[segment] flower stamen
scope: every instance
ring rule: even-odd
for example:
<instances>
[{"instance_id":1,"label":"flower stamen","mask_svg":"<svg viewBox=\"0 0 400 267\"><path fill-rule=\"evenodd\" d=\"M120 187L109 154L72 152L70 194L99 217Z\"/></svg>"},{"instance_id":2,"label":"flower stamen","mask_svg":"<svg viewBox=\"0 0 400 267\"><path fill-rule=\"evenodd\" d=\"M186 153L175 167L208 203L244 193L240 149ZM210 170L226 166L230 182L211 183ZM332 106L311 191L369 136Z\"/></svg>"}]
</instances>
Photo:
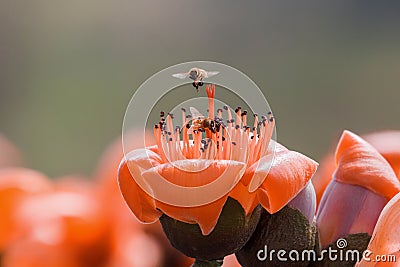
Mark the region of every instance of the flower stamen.
<instances>
[{"instance_id":1,"label":"flower stamen","mask_svg":"<svg viewBox=\"0 0 400 267\"><path fill-rule=\"evenodd\" d=\"M174 116L169 112L166 117L164 112L160 112L160 122L154 128L154 134L161 158L165 162L186 159L202 159L231 160L238 161L249 164L253 164L268 152L268 147L273 133L275 120L270 111L266 116L261 116L261 122L258 115L254 113L254 123L252 129L248 125L247 117L248 113L239 106L235 110L236 119L233 119L231 109L227 106L217 109L215 117L214 114L214 107L215 85L207 86L206 90L208 97L208 118L201 117L195 118L186 113L186 109L182 107L182 118L183 126L174 128L173 123ZM223 117L224 109L227 113L227 119L225 125Z\"/></svg>"}]
</instances>

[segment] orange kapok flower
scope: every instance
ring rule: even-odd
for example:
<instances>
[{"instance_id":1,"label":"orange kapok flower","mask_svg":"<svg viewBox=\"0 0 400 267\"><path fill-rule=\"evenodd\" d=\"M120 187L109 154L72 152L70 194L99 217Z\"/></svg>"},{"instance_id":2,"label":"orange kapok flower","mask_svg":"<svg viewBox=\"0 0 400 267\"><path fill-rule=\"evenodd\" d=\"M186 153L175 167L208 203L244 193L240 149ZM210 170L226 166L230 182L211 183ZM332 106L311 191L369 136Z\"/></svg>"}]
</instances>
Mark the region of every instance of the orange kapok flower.
<instances>
[{"instance_id":1,"label":"orange kapok flower","mask_svg":"<svg viewBox=\"0 0 400 267\"><path fill-rule=\"evenodd\" d=\"M202 118L195 115L190 126L186 110L182 109L184 125L183 129L173 127L173 115L161 113L161 121L153 128L157 146L133 150L128 153L120 166L118 178L121 191L128 205L139 220L147 223L156 221L160 216L167 216L179 222L199 226L199 232L205 237L211 234L219 222L221 212L229 199L237 201L246 217L250 217L260 203L270 214L279 211L304 188L317 168L317 163L302 154L287 149L271 140L275 121L271 113L260 118L254 114L254 127L247 126L247 112L238 107L235 111L235 121L229 108L224 106L227 117L226 124L223 119L223 109L219 109L214 117L214 107L215 85L206 87L208 98L208 118ZM249 239L252 231L247 231L248 236L243 237L239 231L236 236L242 240L235 249L221 253L221 258L236 251ZM196 248L197 254L202 249Z\"/></svg>"},{"instance_id":2,"label":"orange kapok flower","mask_svg":"<svg viewBox=\"0 0 400 267\"><path fill-rule=\"evenodd\" d=\"M0 170L0 244L0 252L12 241L16 238L17 232L15 218L15 211L17 206L26 198L30 196L50 191L52 187L46 176L38 172L23 168L5 168Z\"/></svg>"},{"instance_id":3,"label":"orange kapok flower","mask_svg":"<svg viewBox=\"0 0 400 267\"><path fill-rule=\"evenodd\" d=\"M400 266L400 224L399 226L400 218L400 193L399 193L389 201L382 211L379 217L370 242L367 248L369 251L368 259L364 259L356 265L360 267L377 266L389 266L393 267ZM382 262L377 263L378 257L380 257Z\"/></svg>"},{"instance_id":4,"label":"orange kapok flower","mask_svg":"<svg viewBox=\"0 0 400 267\"><path fill-rule=\"evenodd\" d=\"M378 151L360 137L348 131L344 131L337 147L336 154L337 169L334 173L333 178L324 193L317 213L317 224L319 228L320 240L323 247L327 246L339 238L344 237L350 234L365 233L371 235L379 215L383 208L390 199L400 191L400 183L392 169L388 163Z\"/></svg>"},{"instance_id":5,"label":"orange kapok flower","mask_svg":"<svg viewBox=\"0 0 400 267\"><path fill-rule=\"evenodd\" d=\"M400 130L388 130L386 131L382 131L370 133L362 136L365 140L375 148L389 163L395 172L398 178L400 179L400 146L396 144L400 144ZM336 168L335 159L334 153L329 153L320 163L320 165L315 175L313 176L312 181L316 191L317 199L317 205L319 205L320 201L325 190L332 178L332 176Z\"/></svg>"}]
</instances>

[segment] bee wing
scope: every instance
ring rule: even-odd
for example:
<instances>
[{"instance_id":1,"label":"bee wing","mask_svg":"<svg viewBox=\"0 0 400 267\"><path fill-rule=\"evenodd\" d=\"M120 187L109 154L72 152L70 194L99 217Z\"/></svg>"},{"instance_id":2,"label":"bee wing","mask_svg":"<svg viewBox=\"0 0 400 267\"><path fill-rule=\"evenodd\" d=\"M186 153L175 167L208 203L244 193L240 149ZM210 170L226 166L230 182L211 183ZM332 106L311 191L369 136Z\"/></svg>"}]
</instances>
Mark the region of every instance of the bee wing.
<instances>
[{"instance_id":1,"label":"bee wing","mask_svg":"<svg viewBox=\"0 0 400 267\"><path fill-rule=\"evenodd\" d=\"M188 77L188 73L175 73L177 74L172 74L173 77L181 79L186 79L184 78Z\"/></svg>"},{"instance_id":2,"label":"bee wing","mask_svg":"<svg viewBox=\"0 0 400 267\"><path fill-rule=\"evenodd\" d=\"M204 78L209 78L218 74L220 72L218 71L206 71L206 77Z\"/></svg>"},{"instance_id":3,"label":"bee wing","mask_svg":"<svg viewBox=\"0 0 400 267\"><path fill-rule=\"evenodd\" d=\"M190 107L190 111L192 115L192 118L195 119L201 118L201 119L205 117L195 108L194 107Z\"/></svg>"}]
</instances>

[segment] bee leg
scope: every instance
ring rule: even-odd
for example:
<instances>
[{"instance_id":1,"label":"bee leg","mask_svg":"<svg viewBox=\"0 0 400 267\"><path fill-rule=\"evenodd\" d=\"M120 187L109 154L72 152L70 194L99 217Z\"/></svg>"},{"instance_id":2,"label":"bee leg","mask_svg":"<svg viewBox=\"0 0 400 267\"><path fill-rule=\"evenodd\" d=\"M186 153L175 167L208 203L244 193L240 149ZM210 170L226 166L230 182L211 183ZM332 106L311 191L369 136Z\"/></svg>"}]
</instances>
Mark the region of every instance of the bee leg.
<instances>
[{"instance_id":1,"label":"bee leg","mask_svg":"<svg viewBox=\"0 0 400 267\"><path fill-rule=\"evenodd\" d=\"M215 134L216 133L215 122L213 121L211 121L210 126L211 127L209 127L213 134L214 133Z\"/></svg>"},{"instance_id":2,"label":"bee leg","mask_svg":"<svg viewBox=\"0 0 400 267\"><path fill-rule=\"evenodd\" d=\"M197 92L199 92L198 86L199 87L198 83L194 82L192 84L196 89Z\"/></svg>"}]
</instances>

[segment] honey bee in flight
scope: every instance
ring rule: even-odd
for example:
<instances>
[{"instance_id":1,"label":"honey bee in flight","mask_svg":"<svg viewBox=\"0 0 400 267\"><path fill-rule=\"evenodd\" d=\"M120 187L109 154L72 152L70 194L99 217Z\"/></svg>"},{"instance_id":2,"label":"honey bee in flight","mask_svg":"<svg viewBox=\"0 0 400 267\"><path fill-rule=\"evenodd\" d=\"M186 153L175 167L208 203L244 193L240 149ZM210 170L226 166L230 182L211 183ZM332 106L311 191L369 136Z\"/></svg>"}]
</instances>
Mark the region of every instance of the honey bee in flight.
<instances>
[{"instance_id":1,"label":"honey bee in flight","mask_svg":"<svg viewBox=\"0 0 400 267\"><path fill-rule=\"evenodd\" d=\"M192 115L192 125L187 133L192 134L194 130L200 131L198 130L208 129L212 131L214 134L216 131L216 125L214 120L207 118L204 117L196 108L192 107L190 107L190 111Z\"/></svg>"},{"instance_id":2,"label":"honey bee in flight","mask_svg":"<svg viewBox=\"0 0 400 267\"><path fill-rule=\"evenodd\" d=\"M189 78L193 80L194 80L192 84L196 89L197 93L199 90L199 86L202 86L203 84L203 79L209 78L218 74L220 72L216 71L207 71L203 69L197 68L193 68L188 71L189 72L184 73L180 73L174 74L171 76L181 79Z\"/></svg>"}]
</instances>

